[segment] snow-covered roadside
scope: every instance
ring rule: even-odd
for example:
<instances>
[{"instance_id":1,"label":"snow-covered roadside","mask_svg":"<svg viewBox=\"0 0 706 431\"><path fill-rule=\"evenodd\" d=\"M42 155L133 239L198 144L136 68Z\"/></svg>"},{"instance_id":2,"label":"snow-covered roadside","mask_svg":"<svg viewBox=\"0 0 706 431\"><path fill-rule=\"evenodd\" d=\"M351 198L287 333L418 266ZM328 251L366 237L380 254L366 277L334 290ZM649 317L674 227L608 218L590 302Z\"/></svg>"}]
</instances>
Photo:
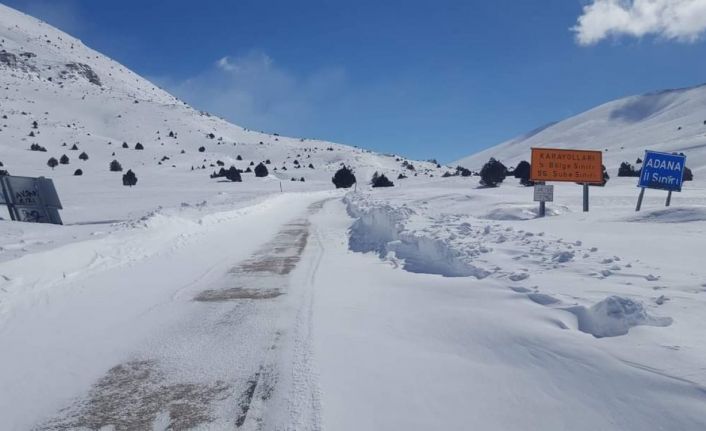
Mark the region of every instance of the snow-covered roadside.
<instances>
[{"instance_id":1,"label":"snow-covered roadside","mask_svg":"<svg viewBox=\"0 0 706 431\"><path fill-rule=\"evenodd\" d=\"M502 288L538 307L549 310L555 322L579 342L598 346L626 363L706 386L702 357L706 357L706 325L701 318L706 302L706 270L697 262L705 225L699 184L679 196L680 202L669 209L648 208L636 215L634 211L634 183L620 182L612 188L592 190L592 213L580 213L580 187L558 187L559 202L550 206L552 217L535 219L536 205L531 203L531 190L509 184L494 190L468 188L468 181L453 178L442 188L440 184L397 190L374 190L346 196L347 212L357 219L350 231L349 246L354 251L375 251L388 261L412 271L455 277L464 274L450 269L461 265L484 273L468 286L489 285ZM373 244L369 238L383 238Z\"/></svg>"},{"instance_id":2,"label":"snow-covered roadside","mask_svg":"<svg viewBox=\"0 0 706 431\"><path fill-rule=\"evenodd\" d=\"M599 338L578 331L576 320L571 313L536 304L521 287L522 282L513 283L503 277L491 275L481 280L465 277L447 277L403 271L392 259L382 260L374 254L351 253L346 230L354 220L346 220L346 206L333 202L312 220L322 257L310 282L314 288L313 313L314 358L320 390L322 428L339 430L436 429L533 430L623 430L666 429L700 430L706 426L706 412L702 409L706 393L701 385L671 376L662 369L647 368L633 350L631 363L606 344L614 340L628 341L639 328L633 328L627 337ZM361 196L347 198L347 206L359 204L353 211L362 211L363 202L375 206L375 199ZM645 328L654 333L671 328ZM653 340L649 352L660 350Z\"/></svg>"}]
</instances>

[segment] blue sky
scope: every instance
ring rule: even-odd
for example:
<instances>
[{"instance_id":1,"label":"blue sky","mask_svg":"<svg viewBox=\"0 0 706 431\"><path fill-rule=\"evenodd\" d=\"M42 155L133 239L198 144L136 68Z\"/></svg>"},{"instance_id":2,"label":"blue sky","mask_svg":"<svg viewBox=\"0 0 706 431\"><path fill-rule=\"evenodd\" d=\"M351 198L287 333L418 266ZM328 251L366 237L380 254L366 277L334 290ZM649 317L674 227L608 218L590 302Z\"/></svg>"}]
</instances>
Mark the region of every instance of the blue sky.
<instances>
[{"instance_id":1,"label":"blue sky","mask_svg":"<svg viewBox=\"0 0 706 431\"><path fill-rule=\"evenodd\" d=\"M198 108L211 111L245 127L297 136L320 138L418 158L436 158L445 163L496 144L547 123L557 121L618 97L661 89L696 85L706 81L706 46L700 37L706 24L706 0L544 0L386 1L156 0L5 0L6 4L46 20L157 83Z\"/></svg>"}]
</instances>

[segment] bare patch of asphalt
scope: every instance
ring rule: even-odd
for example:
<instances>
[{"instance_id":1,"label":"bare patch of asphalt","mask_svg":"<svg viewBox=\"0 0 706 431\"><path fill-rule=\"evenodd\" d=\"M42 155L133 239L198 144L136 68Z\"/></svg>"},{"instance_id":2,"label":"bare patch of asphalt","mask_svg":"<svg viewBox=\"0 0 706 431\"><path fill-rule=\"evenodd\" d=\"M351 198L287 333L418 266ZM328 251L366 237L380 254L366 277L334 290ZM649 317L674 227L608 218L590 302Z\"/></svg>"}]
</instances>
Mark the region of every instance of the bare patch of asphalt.
<instances>
[{"instance_id":1,"label":"bare patch of asphalt","mask_svg":"<svg viewBox=\"0 0 706 431\"><path fill-rule=\"evenodd\" d=\"M36 431L59 431L80 429L99 430L109 427L117 431L150 430L160 418L166 418L167 430L189 430L215 421L213 405L219 402L233 402L236 413L231 423L236 428L241 428L246 422L255 402L264 403L269 399L274 389L277 377L272 364L263 363L257 373L245 379L244 387L235 387L233 383L218 380L207 383L170 383L158 360L136 360L120 364L112 368L94 384L85 397L75 400L72 405L59 411L55 417L36 427ZM288 276L299 262L308 242L310 223L305 217L286 224L271 241L266 244L251 257L229 271L229 278L235 284L224 288L204 290L194 297L195 302L230 302L274 299L284 294L288 283ZM307 212L312 214L321 209L326 201L312 203ZM276 351L278 333L269 351Z\"/></svg>"},{"instance_id":2,"label":"bare patch of asphalt","mask_svg":"<svg viewBox=\"0 0 706 431\"><path fill-rule=\"evenodd\" d=\"M159 416L163 411L169 415L169 430L180 430L191 429L199 425L213 421L211 406L214 401L222 400L232 395L233 388L225 382L217 381L210 384L181 383L175 384L168 384L164 374L155 361L132 361L114 367L107 372L105 376L98 380L90 390L87 398L60 412L58 420L57 418L36 429L57 431L81 429L98 430L110 424L115 431L150 430Z\"/></svg>"}]
</instances>

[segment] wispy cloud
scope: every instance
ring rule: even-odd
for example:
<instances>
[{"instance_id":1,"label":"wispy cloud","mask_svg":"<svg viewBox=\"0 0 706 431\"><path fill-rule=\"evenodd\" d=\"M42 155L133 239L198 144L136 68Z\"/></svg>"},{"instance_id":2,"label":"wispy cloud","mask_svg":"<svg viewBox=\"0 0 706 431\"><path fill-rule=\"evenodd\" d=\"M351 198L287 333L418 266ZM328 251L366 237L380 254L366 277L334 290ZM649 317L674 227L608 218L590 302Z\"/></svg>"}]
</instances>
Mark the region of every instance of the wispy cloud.
<instances>
[{"instance_id":1,"label":"wispy cloud","mask_svg":"<svg viewBox=\"0 0 706 431\"><path fill-rule=\"evenodd\" d=\"M579 44L585 46L595 44L609 37L622 36L629 36L639 38L650 35L682 42L693 42L699 39L706 29L706 0L592 0L592 3L584 7L576 25L572 29L576 34L576 39Z\"/></svg>"},{"instance_id":2,"label":"wispy cloud","mask_svg":"<svg viewBox=\"0 0 706 431\"><path fill-rule=\"evenodd\" d=\"M345 91L347 81L345 71L340 68L325 68L306 75L299 75L280 66L264 52L253 51L242 56L224 56L195 76L179 81L161 78L153 79L175 95L196 107L220 115L237 124L254 129L283 132L293 134L305 134L318 120L319 115Z\"/></svg>"}]
</instances>

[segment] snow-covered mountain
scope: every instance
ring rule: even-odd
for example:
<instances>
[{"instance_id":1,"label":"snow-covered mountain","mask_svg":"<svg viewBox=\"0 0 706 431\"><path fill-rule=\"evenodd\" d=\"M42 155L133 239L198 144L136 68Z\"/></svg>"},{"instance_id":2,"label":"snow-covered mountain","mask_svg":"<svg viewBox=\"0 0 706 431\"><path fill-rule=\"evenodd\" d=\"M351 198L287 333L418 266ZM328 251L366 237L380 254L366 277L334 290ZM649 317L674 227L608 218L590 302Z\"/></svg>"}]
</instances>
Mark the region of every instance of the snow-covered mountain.
<instances>
[{"instance_id":1,"label":"snow-covered mountain","mask_svg":"<svg viewBox=\"0 0 706 431\"><path fill-rule=\"evenodd\" d=\"M470 169L480 168L490 157L494 157L511 166L524 159L529 160L531 147L549 147L602 150L607 168L615 170L623 160L633 163L648 149L668 152L684 152L687 156L688 165L695 170L706 168L706 85L690 88L664 91L625 98L610 102L573 117L538 129L519 137L455 162Z\"/></svg>"},{"instance_id":2,"label":"snow-covered mountain","mask_svg":"<svg viewBox=\"0 0 706 431\"><path fill-rule=\"evenodd\" d=\"M270 186L279 189L279 181L287 181L291 187L331 187L330 179L334 171L343 163L353 166L361 182L370 178L375 170L396 178L401 172L422 177L435 174L436 164L414 161L415 172L402 165L404 158L317 140L282 137L274 133L261 133L234 125L220 118L194 109L118 63L85 46L82 42L41 21L0 4L0 86L3 90L0 102L0 161L12 175L52 177L70 214L84 207L104 207L111 202L130 200L133 215L138 215L142 200L144 210L161 205L173 205L240 188ZM215 170L233 165L242 170L270 159L270 178L257 180L252 174L244 174L242 184L220 184L208 176ZM125 171L132 169L138 176L138 185L131 190L122 186L121 175L107 169L111 160L117 160ZM46 164L50 157L60 159L65 154L70 163L52 169ZM292 184L291 180L305 178L306 186ZM165 193L165 188L182 190L178 195ZM47 151L29 151L34 143ZM82 151L88 155L88 160L78 160ZM83 176L73 176L77 169L83 170ZM139 142L145 150L134 150Z\"/></svg>"}]
</instances>

